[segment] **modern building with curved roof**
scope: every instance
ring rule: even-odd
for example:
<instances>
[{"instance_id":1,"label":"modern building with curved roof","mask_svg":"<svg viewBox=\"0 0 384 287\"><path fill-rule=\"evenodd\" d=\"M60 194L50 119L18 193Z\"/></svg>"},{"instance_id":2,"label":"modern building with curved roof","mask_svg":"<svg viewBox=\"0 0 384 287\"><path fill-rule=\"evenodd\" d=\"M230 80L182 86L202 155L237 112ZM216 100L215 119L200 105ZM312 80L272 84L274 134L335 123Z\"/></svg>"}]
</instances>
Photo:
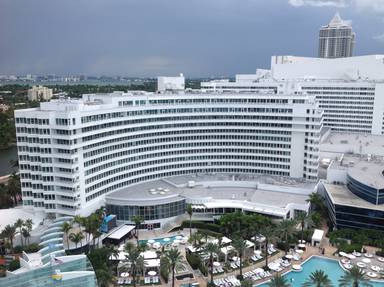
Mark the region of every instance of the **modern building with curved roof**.
<instances>
[{"instance_id":1,"label":"modern building with curved roof","mask_svg":"<svg viewBox=\"0 0 384 287\"><path fill-rule=\"evenodd\" d=\"M308 195L315 190L316 184L290 178L267 176L260 176L252 174L235 175L229 174L193 174L173 177L137 184L108 194L105 199L106 208L109 213L116 214L118 220L125 223L133 223L133 216L140 216L145 220L144 228L162 228L171 223L178 222L178 218L182 218L185 213L187 203L192 205L194 219L209 221L219 218L223 214L237 211L262 214L275 219L282 219L293 218L300 212L307 212L309 208Z\"/></svg>"},{"instance_id":2,"label":"modern building with curved roof","mask_svg":"<svg viewBox=\"0 0 384 287\"><path fill-rule=\"evenodd\" d=\"M176 176L192 174L229 173L236 175L248 174L290 177L313 181L317 179L318 156L322 124L322 113L313 97L292 93L286 94L264 93L227 93L196 91L166 90L160 93L138 92L84 95L82 99L60 99L42 103L38 108L15 111L20 173L24 205L42 213L56 216L81 214L85 215L104 204L104 197L113 192L118 192L135 184Z\"/></svg>"}]
</instances>

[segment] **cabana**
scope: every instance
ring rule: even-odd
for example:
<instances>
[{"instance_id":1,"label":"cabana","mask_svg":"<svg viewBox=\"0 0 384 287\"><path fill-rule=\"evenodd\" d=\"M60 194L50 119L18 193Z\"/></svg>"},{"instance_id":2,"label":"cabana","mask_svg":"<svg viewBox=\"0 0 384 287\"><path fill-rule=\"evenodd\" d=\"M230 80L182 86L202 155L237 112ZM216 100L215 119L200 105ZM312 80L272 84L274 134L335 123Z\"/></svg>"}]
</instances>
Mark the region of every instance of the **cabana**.
<instances>
[{"instance_id":1,"label":"cabana","mask_svg":"<svg viewBox=\"0 0 384 287\"><path fill-rule=\"evenodd\" d=\"M319 229L315 229L313 234L311 242L312 246L315 246L321 242L324 235L324 231Z\"/></svg>"}]
</instances>

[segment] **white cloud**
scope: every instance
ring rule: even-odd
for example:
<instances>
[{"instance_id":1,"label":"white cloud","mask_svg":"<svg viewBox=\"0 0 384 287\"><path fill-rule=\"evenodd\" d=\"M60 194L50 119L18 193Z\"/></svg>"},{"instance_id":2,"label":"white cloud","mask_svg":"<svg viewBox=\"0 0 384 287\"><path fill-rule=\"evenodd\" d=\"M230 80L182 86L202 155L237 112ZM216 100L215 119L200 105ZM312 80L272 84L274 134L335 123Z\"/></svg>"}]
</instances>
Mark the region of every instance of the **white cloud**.
<instances>
[{"instance_id":1,"label":"white cloud","mask_svg":"<svg viewBox=\"0 0 384 287\"><path fill-rule=\"evenodd\" d=\"M345 0L289 0L289 4L296 7L303 6L325 7L327 6L330 7L344 7L347 5L347 1ZM365 0L361 0L363 1ZM382 0L378 0L380 1Z\"/></svg>"},{"instance_id":2,"label":"white cloud","mask_svg":"<svg viewBox=\"0 0 384 287\"><path fill-rule=\"evenodd\" d=\"M377 13L384 13L384 0L354 0L354 3L357 9L364 10L368 10Z\"/></svg>"},{"instance_id":3,"label":"white cloud","mask_svg":"<svg viewBox=\"0 0 384 287\"><path fill-rule=\"evenodd\" d=\"M373 39L379 42L380 42L384 43L384 32L383 34L377 35L373 37Z\"/></svg>"}]
</instances>

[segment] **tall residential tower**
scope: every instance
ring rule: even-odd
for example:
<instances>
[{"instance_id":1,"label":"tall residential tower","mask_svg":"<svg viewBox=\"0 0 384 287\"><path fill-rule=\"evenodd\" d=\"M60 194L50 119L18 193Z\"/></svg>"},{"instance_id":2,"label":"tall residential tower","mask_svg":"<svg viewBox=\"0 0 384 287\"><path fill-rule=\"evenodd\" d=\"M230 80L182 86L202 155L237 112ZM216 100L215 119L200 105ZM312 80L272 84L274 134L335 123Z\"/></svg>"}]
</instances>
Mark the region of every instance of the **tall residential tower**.
<instances>
[{"instance_id":1,"label":"tall residential tower","mask_svg":"<svg viewBox=\"0 0 384 287\"><path fill-rule=\"evenodd\" d=\"M319 35L319 51L318 56L321 58L334 58L351 57L353 54L353 50L355 42L355 34L352 30L352 26L347 22L341 19L340 15L337 13L333 18L328 25L323 26L320 30Z\"/></svg>"}]
</instances>

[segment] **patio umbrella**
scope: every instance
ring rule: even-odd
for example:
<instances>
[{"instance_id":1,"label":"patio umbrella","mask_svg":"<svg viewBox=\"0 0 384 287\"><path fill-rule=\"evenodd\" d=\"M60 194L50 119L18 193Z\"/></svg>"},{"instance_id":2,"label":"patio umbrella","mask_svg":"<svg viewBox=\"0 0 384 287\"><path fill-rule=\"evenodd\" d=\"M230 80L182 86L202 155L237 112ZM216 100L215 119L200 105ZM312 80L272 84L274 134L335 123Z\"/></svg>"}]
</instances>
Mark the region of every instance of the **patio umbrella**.
<instances>
[{"instance_id":1,"label":"patio umbrella","mask_svg":"<svg viewBox=\"0 0 384 287\"><path fill-rule=\"evenodd\" d=\"M348 254L342 251L338 253L340 254L339 255L344 257L348 256L346 255Z\"/></svg>"},{"instance_id":2,"label":"patio umbrella","mask_svg":"<svg viewBox=\"0 0 384 287\"><path fill-rule=\"evenodd\" d=\"M153 239L149 239L147 242L151 244L155 243L155 240Z\"/></svg>"},{"instance_id":3,"label":"patio umbrella","mask_svg":"<svg viewBox=\"0 0 384 287\"><path fill-rule=\"evenodd\" d=\"M122 277L128 277L129 275L129 273L128 272L124 272L119 275Z\"/></svg>"},{"instance_id":4,"label":"patio umbrella","mask_svg":"<svg viewBox=\"0 0 384 287\"><path fill-rule=\"evenodd\" d=\"M297 252L295 253L301 254L305 251L298 249L294 251Z\"/></svg>"},{"instance_id":5,"label":"patio umbrella","mask_svg":"<svg viewBox=\"0 0 384 287\"><path fill-rule=\"evenodd\" d=\"M184 239L183 238L183 236L179 235L178 235L174 238L178 240Z\"/></svg>"},{"instance_id":6,"label":"patio umbrella","mask_svg":"<svg viewBox=\"0 0 384 287\"><path fill-rule=\"evenodd\" d=\"M351 254L347 254L347 256L346 257L352 260L352 259L356 259L356 256L355 256Z\"/></svg>"},{"instance_id":7,"label":"patio umbrella","mask_svg":"<svg viewBox=\"0 0 384 287\"><path fill-rule=\"evenodd\" d=\"M221 266L220 262L216 261L214 261L213 264L214 267L218 267Z\"/></svg>"},{"instance_id":8,"label":"patio umbrella","mask_svg":"<svg viewBox=\"0 0 384 287\"><path fill-rule=\"evenodd\" d=\"M371 263L371 260L368 258L364 258L363 257L362 262L367 263Z\"/></svg>"},{"instance_id":9,"label":"patio umbrella","mask_svg":"<svg viewBox=\"0 0 384 287\"><path fill-rule=\"evenodd\" d=\"M153 276L154 276L158 273L155 271L150 271L149 270L148 275Z\"/></svg>"},{"instance_id":10,"label":"patio umbrella","mask_svg":"<svg viewBox=\"0 0 384 287\"><path fill-rule=\"evenodd\" d=\"M293 255L289 254L284 256L286 257L284 258L291 259L293 258Z\"/></svg>"},{"instance_id":11,"label":"patio umbrella","mask_svg":"<svg viewBox=\"0 0 384 287\"><path fill-rule=\"evenodd\" d=\"M159 242L155 242L153 245L154 248L157 249L161 247L161 244Z\"/></svg>"},{"instance_id":12,"label":"patio umbrella","mask_svg":"<svg viewBox=\"0 0 384 287\"><path fill-rule=\"evenodd\" d=\"M232 258L233 261L238 261L239 258L235 256L233 257Z\"/></svg>"},{"instance_id":13,"label":"patio umbrella","mask_svg":"<svg viewBox=\"0 0 384 287\"><path fill-rule=\"evenodd\" d=\"M170 241L170 238L165 238L162 240L166 242Z\"/></svg>"}]
</instances>

